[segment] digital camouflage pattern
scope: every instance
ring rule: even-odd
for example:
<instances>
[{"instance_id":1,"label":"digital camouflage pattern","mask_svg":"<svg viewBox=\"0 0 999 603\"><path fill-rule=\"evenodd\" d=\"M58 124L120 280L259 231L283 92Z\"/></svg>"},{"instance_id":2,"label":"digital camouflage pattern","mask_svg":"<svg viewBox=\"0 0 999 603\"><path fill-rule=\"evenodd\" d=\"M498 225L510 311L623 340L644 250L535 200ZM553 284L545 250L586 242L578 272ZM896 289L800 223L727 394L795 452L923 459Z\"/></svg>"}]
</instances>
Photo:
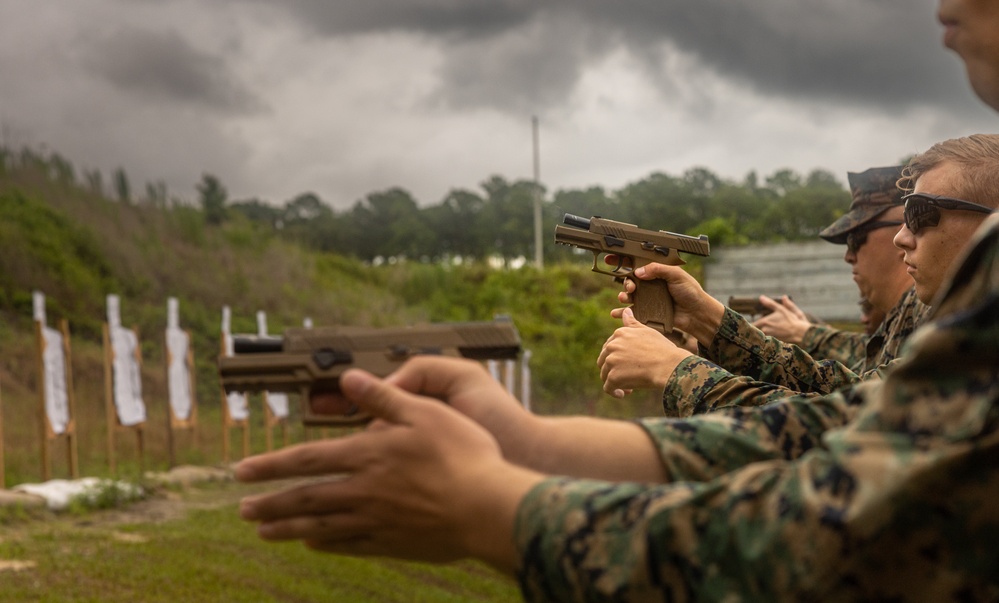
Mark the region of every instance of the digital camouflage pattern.
<instances>
[{"instance_id":1,"label":"digital camouflage pattern","mask_svg":"<svg viewBox=\"0 0 999 603\"><path fill-rule=\"evenodd\" d=\"M838 244L846 244L847 233L869 222L889 208L903 205L903 193L897 186L897 182L901 178L903 165L887 167L872 168L860 173L848 172L848 181L852 197L852 201L848 212L818 234L820 237L830 242Z\"/></svg>"},{"instance_id":2,"label":"digital camouflage pattern","mask_svg":"<svg viewBox=\"0 0 999 603\"><path fill-rule=\"evenodd\" d=\"M663 406L666 416L690 416L730 406L759 406L797 394L823 395L859 381L880 378L886 366L895 361L902 345L916 328L926 322L930 308L920 302L911 288L899 301L868 341L866 361L852 368L832 359L817 360L800 347L767 336L737 313L726 309L719 332L709 348L700 348L702 357L689 357L680 363L668 381L663 394Z\"/></svg>"},{"instance_id":3,"label":"digital camouflage pattern","mask_svg":"<svg viewBox=\"0 0 999 603\"><path fill-rule=\"evenodd\" d=\"M826 325L812 325L806 331L799 346L814 358L835 360L849 367L856 372L859 364L866 361L866 346L868 338L867 333L839 329Z\"/></svg>"},{"instance_id":4,"label":"digital camouflage pattern","mask_svg":"<svg viewBox=\"0 0 999 603\"><path fill-rule=\"evenodd\" d=\"M860 367L859 373L864 373L881 365L889 364L899 356L903 344L916 329L927 322L931 311L931 307L921 302L916 295L914 288L910 288L903 296L892 310L888 313L880 326L871 336L867 344L865 364Z\"/></svg>"},{"instance_id":5,"label":"digital camouflage pattern","mask_svg":"<svg viewBox=\"0 0 999 603\"><path fill-rule=\"evenodd\" d=\"M654 441L673 483L650 485L550 478L533 488L519 507L514 534L521 561L517 576L526 601L858 601L999 601L999 386L999 214L988 219L954 280L938 299L934 321L911 336L903 357L880 379L817 398L795 397L754 410L736 407L688 419L648 419L640 422ZM853 415L841 428L842 416Z\"/></svg>"}]
</instances>

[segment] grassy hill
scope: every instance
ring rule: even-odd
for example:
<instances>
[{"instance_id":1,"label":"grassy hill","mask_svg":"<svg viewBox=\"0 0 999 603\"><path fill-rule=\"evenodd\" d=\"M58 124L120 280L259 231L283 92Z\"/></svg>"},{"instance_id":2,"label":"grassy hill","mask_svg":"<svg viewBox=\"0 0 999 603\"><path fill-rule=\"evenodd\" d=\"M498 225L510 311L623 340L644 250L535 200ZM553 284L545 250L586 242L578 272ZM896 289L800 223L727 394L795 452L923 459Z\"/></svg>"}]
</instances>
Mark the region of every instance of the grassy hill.
<instances>
[{"instance_id":1,"label":"grassy hill","mask_svg":"<svg viewBox=\"0 0 999 603\"><path fill-rule=\"evenodd\" d=\"M178 462L217 463L222 459L221 399L216 370L222 306L232 307L232 332L256 332L255 312L266 311L270 332L300 325L307 316L317 325L391 326L431 321L489 320L496 314L511 315L531 353L533 407L540 412L585 413L626 416L659 412L656 395L640 396L622 403L602 395L595 360L603 342L616 325L607 313L616 303L616 286L581 265L558 265L543 269L495 270L483 265L445 266L409 262L372 266L344 257L310 251L235 215L217 227L207 224L199 208L175 204L118 202L93 193L42 160L0 167L0 398L7 485L40 479L37 346L32 315L32 290L46 294L48 325L69 321L81 470L87 476L107 473L102 327L107 293L120 295L122 324L137 328L142 348L144 397L149 417L144 430L146 470L167 465L166 395L163 339L169 295L179 299L181 326L191 332L196 365L199 424L193 433L178 433ZM114 444L120 472L139 471L137 444L129 433L118 433ZM264 448L261 401L252 399L251 451L258 452ZM55 442L56 476L66 473L64 442ZM306 434L292 421L291 440L301 440Z\"/></svg>"}]
</instances>

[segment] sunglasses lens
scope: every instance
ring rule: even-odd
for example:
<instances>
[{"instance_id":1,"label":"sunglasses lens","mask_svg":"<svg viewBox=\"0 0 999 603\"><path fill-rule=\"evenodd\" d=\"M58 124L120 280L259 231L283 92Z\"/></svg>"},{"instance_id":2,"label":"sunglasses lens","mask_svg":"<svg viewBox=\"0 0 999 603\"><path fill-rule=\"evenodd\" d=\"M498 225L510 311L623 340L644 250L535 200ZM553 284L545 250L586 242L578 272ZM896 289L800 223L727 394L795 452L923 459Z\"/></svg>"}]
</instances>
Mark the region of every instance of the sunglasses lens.
<instances>
[{"instance_id":1,"label":"sunglasses lens","mask_svg":"<svg viewBox=\"0 0 999 603\"><path fill-rule=\"evenodd\" d=\"M929 227L934 227L938 225L940 218L940 210L936 207L925 201L918 199L909 199L906 203L903 216L906 226L913 234L917 234L921 229Z\"/></svg>"},{"instance_id":2,"label":"sunglasses lens","mask_svg":"<svg viewBox=\"0 0 999 603\"><path fill-rule=\"evenodd\" d=\"M867 236L867 231L860 231L858 232L852 232L847 235L846 242L848 251L855 254L866 242Z\"/></svg>"}]
</instances>

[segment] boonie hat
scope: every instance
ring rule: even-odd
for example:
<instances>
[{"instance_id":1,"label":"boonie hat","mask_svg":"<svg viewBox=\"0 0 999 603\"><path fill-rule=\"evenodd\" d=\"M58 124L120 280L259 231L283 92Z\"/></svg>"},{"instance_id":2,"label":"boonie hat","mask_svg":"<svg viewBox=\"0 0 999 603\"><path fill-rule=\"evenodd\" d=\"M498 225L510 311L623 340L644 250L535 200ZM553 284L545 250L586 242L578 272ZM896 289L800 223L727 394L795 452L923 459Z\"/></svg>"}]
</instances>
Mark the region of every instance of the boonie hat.
<instances>
[{"instance_id":1,"label":"boonie hat","mask_svg":"<svg viewBox=\"0 0 999 603\"><path fill-rule=\"evenodd\" d=\"M834 244L846 244L849 232L871 221L880 214L891 207L903 205L903 192L895 185L902 176L903 165L898 166L872 168L859 173L848 172L848 178L852 199L849 211L819 233L820 237Z\"/></svg>"}]
</instances>

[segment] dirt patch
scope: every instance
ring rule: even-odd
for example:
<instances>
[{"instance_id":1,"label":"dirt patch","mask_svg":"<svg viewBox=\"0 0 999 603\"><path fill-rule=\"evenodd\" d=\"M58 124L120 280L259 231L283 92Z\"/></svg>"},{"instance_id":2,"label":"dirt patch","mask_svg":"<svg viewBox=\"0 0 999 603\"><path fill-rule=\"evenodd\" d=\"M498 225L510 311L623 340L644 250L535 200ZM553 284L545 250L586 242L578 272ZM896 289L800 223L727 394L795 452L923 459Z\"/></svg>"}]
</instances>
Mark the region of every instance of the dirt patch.
<instances>
[{"instance_id":1,"label":"dirt patch","mask_svg":"<svg viewBox=\"0 0 999 603\"><path fill-rule=\"evenodd\" d=\"M5 507L42 508L46 507L46 501L42 497L26 493L0 489L0 508Z\"/></svg>"},{"instance_id":2,"label":"dirt patch","mask_svg":"<svg viewBox=\"0 0 999 603\"><path fill-rule=\"evenodd\" d=\"M73 525L99 527L144 523L156 523L180 520L192 511L213 509L236 504L245 496L329 478L300 478L253 484L246 484L234 481L228 471L209 468L177 468L178 470L157 476L147 475L147 497L118 508L91 511L80 514L50 511L40 497L2 490L0 494L16 495L2 500L28 500L32 505L21 505L25 512L4 517L0 505L0 523L4 526L0 541L18 534L28 523L40 521L68 522ZM8 509L18 508L11 504Z\"/></svg>"},{"instance_id":3,"label":"dirt patch","mask_svg":"<svg viewBox=\"0 0 999 603\"><path fill-rule=\"evenodd\" d=\"M35 568L37 564L33 561L5 560L0 560L0 573L7 572L17 572Z\"/></svg>"}]
</instances>

